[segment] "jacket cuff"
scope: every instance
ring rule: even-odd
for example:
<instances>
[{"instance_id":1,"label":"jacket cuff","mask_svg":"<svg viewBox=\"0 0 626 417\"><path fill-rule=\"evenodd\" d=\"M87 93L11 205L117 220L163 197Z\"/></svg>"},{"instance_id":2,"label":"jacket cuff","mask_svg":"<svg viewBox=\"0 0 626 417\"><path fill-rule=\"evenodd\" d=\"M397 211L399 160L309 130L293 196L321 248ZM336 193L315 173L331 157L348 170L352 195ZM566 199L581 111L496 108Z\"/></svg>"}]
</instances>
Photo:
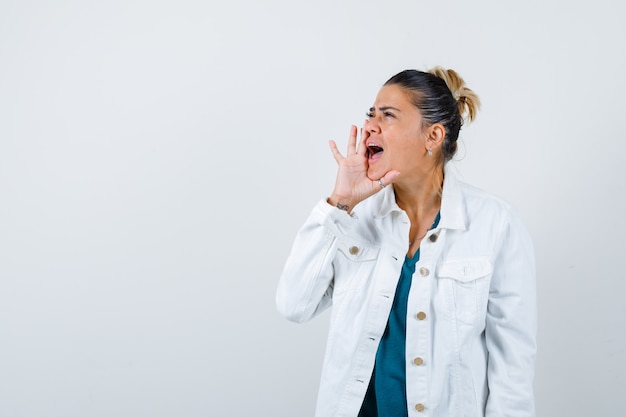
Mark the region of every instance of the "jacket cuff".
<instances>
[{"instance_id":1,"label":"jacket cuff","mask_svg":"<svg viewBox=\"0 0 626 417\"><path fill-rule=\"evenodd\" d=\"M327 199L321 199L312 210L312 219L329 230L334 236L342 236L347 234L352 228L357 221L357 217L353 214L349 214L345 211L331 205L327 201Z\"/></svg>"}]
</instances>

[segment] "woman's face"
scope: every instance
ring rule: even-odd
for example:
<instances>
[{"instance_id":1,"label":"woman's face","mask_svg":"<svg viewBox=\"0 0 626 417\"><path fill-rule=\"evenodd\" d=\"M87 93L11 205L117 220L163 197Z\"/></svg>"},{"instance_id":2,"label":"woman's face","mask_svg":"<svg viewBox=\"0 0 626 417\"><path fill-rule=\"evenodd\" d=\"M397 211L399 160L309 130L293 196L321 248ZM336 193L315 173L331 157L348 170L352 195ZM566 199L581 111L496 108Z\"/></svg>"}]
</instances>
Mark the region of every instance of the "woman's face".
<instances>
[{"instance_id":1,"label":"woman's face","mask_svg":"<svg viewBox=\"0 0 626 417\"><path fill-rule=\"evenodd\" d=\"M372 180L377 180L393 169L400 171L399 179L426 172L432 165L425 160L427 151L425 129L422 128L422 118L420 113L410 100L410 94L398 85L389 85L383 87L378 93L374 106L370 109L363 131L364 143L367 148L366 156L368 157L368 177Z\"/></svg>"}]
</instances>

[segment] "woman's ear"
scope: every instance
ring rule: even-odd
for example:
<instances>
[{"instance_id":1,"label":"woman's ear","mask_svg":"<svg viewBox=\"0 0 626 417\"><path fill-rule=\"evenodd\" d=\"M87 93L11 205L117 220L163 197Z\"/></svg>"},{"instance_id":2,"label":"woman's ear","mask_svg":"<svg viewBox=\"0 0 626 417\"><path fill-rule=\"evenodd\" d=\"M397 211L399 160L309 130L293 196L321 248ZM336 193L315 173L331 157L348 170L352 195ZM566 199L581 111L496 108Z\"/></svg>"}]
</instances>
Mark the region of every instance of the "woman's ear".
<instances>
[{"instance_id":1,"label":"woman's ear","mask_svg":"<svg viewBox=\"0 0 626 417\"><path fill-rule=\"evenodd\" d=\"M428 127L428 136L426 142L427 149L432 150L438 148L443 142L446 133L445 129L441 123L435 123Z\"/></svg>"}]
</instances>

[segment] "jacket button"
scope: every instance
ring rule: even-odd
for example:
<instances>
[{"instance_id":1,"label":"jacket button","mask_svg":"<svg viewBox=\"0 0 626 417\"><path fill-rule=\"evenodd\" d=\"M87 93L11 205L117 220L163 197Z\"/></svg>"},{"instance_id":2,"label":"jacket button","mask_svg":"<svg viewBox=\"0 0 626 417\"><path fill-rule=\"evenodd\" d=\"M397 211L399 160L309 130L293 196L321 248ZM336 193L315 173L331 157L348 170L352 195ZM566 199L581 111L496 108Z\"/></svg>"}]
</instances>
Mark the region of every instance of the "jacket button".
<instances>
[{"instance_id":1,"label":"jacket button","mask_svg":"<svg viewBox=\"0 0 626 417\"><path fill-rule=\"evenodd\" d=\"M352 255L357 255L359 252L359 248L356 246L351 246L349 249L349 253Z\"/></svg>"},{"instance_id":2,"label":"jacket button","mask_svg":"<svg viewBox=\"0 0 626 417\"><path fill-rule=\"evenodd\" d=\"M419 403L415 405L415 409L419 412L420 412L424 411L425 407L422 403Z\"/></svg>"},{"instance_id":3,"label":"jacket button","mask_svg":"<svg viewBox=\"0 0 626 417\"><path fill-rule=\"evenodd\" d=\"M429 270L427 268L423 267L422 266L419 270L420 275L424 277L428 276L429 274Z\"/></svg>"},{"instance_id":4,"label":"jacket button","mask_svg":"<svg viewBox=\"0 0 626 417\"><path fill-rule=\"evenodd\" d=\"M426 313L422 312L418 312L416 316L418 320L424 320L426 317Z\"/></svg>"},{"instance_id":5,"label":"jacket button","mask_svg":"<svg viewBox=\"0 0 626 417\"><path fill-rule=\"evenodd\" d=\"M429 240L432 242L436 242L438 238L438 235L435 233L434 233L429 236Z\"/></svg>"},{"instance_id":6,"label":"jacket button","mask_svg":"<svg viewBox=\"0 0 626 417\"><path fill-rule=\"evenodd\" d=\"M420 357L416 357L413 361L414 364L418 366L424 365L422 364L424 363L422 358Z\"/></svg>"}]
</instances>

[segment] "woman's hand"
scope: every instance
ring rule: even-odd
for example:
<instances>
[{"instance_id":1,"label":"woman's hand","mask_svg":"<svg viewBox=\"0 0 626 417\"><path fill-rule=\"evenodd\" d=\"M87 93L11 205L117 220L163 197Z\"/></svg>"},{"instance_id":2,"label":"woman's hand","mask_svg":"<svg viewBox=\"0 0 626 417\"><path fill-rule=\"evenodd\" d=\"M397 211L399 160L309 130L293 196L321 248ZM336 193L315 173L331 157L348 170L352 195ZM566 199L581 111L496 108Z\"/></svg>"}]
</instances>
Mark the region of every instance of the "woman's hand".
<instances>
[{"instance_id":1,"label":"woman's hand","mask_svg":"<svg viewBox=\"0 0 626 417\"><path fill-rule=\"evenodd\" d=\"M336 144L333 140L329 141L332 153L338 165L338 171L335 188L328 201L332 205L349 212L360 202L384 188L380 184L379 180L386 186L392 183L400 172L392 170L388 172L380 179L372 180L367 176L368 167L367 156L367 152L365 141L369 135L365 129L361 128L361 136L360 145L357 147L357 126L351 125L347 155L345 158L339 151Z\"/></svg>"}]
</instances>

